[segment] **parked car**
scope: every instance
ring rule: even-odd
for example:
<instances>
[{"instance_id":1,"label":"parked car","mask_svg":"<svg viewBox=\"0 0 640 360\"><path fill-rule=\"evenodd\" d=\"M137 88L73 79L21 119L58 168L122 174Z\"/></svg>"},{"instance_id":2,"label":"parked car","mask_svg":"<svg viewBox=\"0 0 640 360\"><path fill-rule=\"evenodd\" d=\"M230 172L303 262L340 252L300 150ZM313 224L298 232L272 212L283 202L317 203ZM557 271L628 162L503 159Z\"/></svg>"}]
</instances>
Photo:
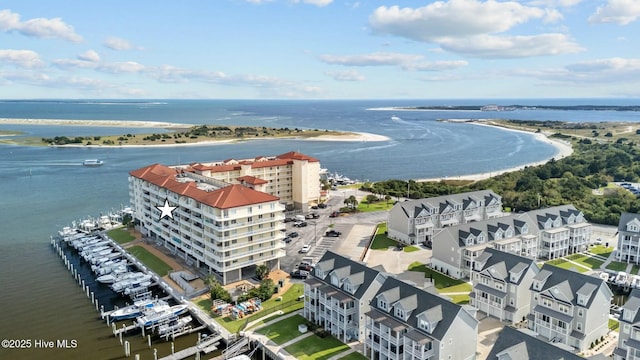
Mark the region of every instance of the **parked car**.
<instances>
[{"instance_id":1,"label":"parked car","mask_svg":"<svg viewBox=\"0 0 640 360\"><path fill-rule=\"evenodd\" d=\"M311 209L315 209L313 210L318 209L318 205L315 205L311 206Z\"/></svg>"},{"instance_id":2,"label":"parked car","mask_svg":"<svg viewBox=\"0 0 640 360\"><path fill-rule=\"evenodd\" d=\"M318 219L319 217L319 215L315 213L311 213L306 215L306 219Z\"/></svg>"},{"instance_id":3,"label":"parked car","mask_svg":"<svg viewBox=\"0 0 640 360\"><path fill-rule=\"evenodd\" d=\"M430 240L423 242L423 245L429 249L432 249L432 241Z\"/></svg>"},{"instance_id":4,"label":"parked car","mask_svg":"<svg viewBox=\"0 0 640 360\"><path fill-rule=\"evenodd\" d=\"M285 217L284 221L285 223L290 222L296 221L295 220L295 219L291 217Z\"/></svg>"},{"instance_id":5,"label":"parked car","mask_svg":"<svg viewBox=\"0 0 640 360\"><path fill-rule=\"evenodd\" d=\"M288 236L286 237L282 240L286 243L290 243L292 240L292 238Z\"/></svg>"},{"instance_id":6,"label":"parked car","mask_svg":"<svg viewBox=\"0 0 640 360\"><path fill-rule=\"evenodd\" d=\"M339 237L342 233L338 231L331 229L325 233L325 236L330 237Z\"/></svg>"},{"instance_id":7,"label":"parked car","mask_svg":"<svg viewBox=\"0 0 640 360\"><path fill-rule=\"evenodd\" d=\"M328 216L332 218L338 217L340 213L338 211L334 211Z\"/></svg>"},{"instance_id":8,"label":"parked car","mask_svg":"<svg viewBox=\"0 0 640 360\"><path fill-rule=\"evenodd\" d=\"M295 269L309 272L312 271L313 267L311 265L307 264L301 264L303 263L296 265Z\"/></svg>"},{"instance_id":9,"label":"parked car","mask_svg":"<svg viewBox=\"0 0 640 360\"><path fill-rule=\"evenodd\" d=\"M300 221L302 222L297 222L293 225L296 227L306 227L308 225L306 221Z\"/></svg>"},{"instance_id":10,"label":"parked car","mask_svg":"<svg viewBox=\"0 0 640 360\"><path fill-rule=\"evenodd\" d=\"M300 270L299 269L291 272L290 275L293 278L298 278L305 279L308 277L309 273L308 271Z\"/></svg>"},{"instance_id":11,"label":"parked car","mask_svg":"<svg viewBox=\"0 0 640 360\"><path fill-rule=\"evenodd\" d=\"M594 242L594 244L599 245L603 244L603 242L602 238L598 237Z\"/></svg>"},{"instance_id":12,"label":"parked car","mask_svg":"<svg viewBox=\"0 0 640 360\"><path fill-rule=\"evenodd\" d=\"M291 238L294 238L299 236L300 235L296 232L290 232L287 236Z\"/></svg>"},{"instance_id":13,"label":"parked car","mask_svg":"<svg viewBox=\"0 0 640 360\"><path fill-rule=\"evenodd\" d=\"M323 209L327 207L328 206L324 203L319 203L317 207L321 209Z\"/></svg>"},{"instance_id":14,"label":"parked car","mask_svg":"<svg viewBox=\"0 0 640 360\"><path fill-rule=\"evenodd\" d=\"M299 251L299 253L308 253L310 250L310 246L308 245L303 245L303 246Z\"/></svg>"}]
</instances>

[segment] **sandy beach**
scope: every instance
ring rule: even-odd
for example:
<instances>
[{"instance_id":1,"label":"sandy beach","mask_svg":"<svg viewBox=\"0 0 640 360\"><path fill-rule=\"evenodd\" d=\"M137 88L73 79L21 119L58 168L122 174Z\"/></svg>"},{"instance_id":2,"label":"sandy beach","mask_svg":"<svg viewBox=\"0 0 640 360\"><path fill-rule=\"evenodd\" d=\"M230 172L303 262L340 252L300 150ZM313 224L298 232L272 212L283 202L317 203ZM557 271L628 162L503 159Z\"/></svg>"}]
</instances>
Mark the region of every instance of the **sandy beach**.
<instances>
[{"instance_id":1,"label":"sandy beach","mask_svg":"<svg viewBox=\"0 0 640 360\"><path fill-rule=\"evenodd\" d=\"M306 137L302 136L280 137L253 139L255 138L231 139L208 140L186 143L174 144L122 145L102 145L98 144L90 145L76 144L58 145L66 147L148 147L152 146L157 147L194 146L204 146L229 143L230 142L278 139L287 139L340 142L340 141L355 142L366 142L387 141L391 139L385 136L371 133L361 132L346 132L344 133L327 135L311 136ZM104 127L141 128L156 128L175 129L193 127L195 124L143 121L105 120L78 120L56 119L26 119L0 118L0 124L13 124L28 125L51 126L71 126Z\"/></svg>"},{"instance_id":2,"label":"sandy beach","mask_svg":"<svg viewBox=\"0 0 640 360\"><path fill-rule=\"evenodd\" d=\"M182 128L194 126L194 124L188 124L146 121L135 121L113 120L79 120L57 119L27 119L5 118L0 118L0 124L36 125L53 126L71 126L104 127L148 128Z\"/></svg>"},{"instance_id":3,"label":"sandy beach","mask_svg":"<svg viewBox=\"0 0 640 360\"><path fill-rule=\"evenodd\" d=\"M539 141L547 143L555 147L556 149L556 154L548 159L515 167L489 172L465 175L437 178L418 179L415 181L422 182L449 180L466 180L477 181L486 179L506 173L520 170L528 167L541 165L547 163L551 158L558 160L570 156L573 152L573 148L569 143L558 140L552 139L542 133L534 133L527 131L506 128L502 126L494 125L485 121L465 121L465 123L478 126L488 126L497 128L506 131L518 132L532 135Z\"/></svg>"}]
</instances>

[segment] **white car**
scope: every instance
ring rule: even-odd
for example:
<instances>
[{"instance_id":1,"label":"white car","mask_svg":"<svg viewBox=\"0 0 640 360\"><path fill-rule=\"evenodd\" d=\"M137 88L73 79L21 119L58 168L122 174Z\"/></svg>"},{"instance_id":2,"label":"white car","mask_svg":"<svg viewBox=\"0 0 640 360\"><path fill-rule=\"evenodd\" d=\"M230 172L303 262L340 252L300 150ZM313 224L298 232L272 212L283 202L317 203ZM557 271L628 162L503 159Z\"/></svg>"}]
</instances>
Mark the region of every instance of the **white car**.
<instances>
[{"instance_id":1,"label":"white car","mask_svg":"<svg viewBox=\"0 0 640 360\"><path fill-rule=\"evenodd\" d=\"M598 237L594 242L594 244L600 245L604 243L603 242L602 238Z\"/></svg>"},{"instance_id":2,"label":"white car","mask_svg":"<svg viewBox=\"0 0 640 360\"><path fill-rule=\"evenodd\" d=\"M308 253L310 250L310 246L308 245L303 245L303 247L298 251L301 253Z\"/></svg>"}]
</instances>

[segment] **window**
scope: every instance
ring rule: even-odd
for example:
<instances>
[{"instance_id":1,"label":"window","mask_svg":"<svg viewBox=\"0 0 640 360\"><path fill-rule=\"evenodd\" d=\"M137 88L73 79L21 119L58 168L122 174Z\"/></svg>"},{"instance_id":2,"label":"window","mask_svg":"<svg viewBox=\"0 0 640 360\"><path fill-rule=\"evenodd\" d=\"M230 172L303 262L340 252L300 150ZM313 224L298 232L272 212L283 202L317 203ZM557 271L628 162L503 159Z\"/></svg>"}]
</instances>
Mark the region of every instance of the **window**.
<instances>
[{"instance_id":1,"label":"window","mask_svg":"<svg viewBox=\"0 0 640 360\"><path fill-rule=\"evenodd\" d=\"M428 321L424 319L420 319L419 324L419 328L428 332L430 332L430 325Z\"/></svg>"},{"instance_id":2,"label":"window","mask_svg":"<svg viewBox=\"0 0 640 360\"><path fill-rule=\"evenodd\" d=\"M387 310L387 304L384 300L380 299L378 299L378 307L383 310Z\"/></svg>"},{"instance_id":3,"label":"window","mask_svg":"<svg viewBox=\"0 0 640 360\"><path fill-rule=\"evenodd\" d=\"M569 310L568 306L560 304L559 307L559 311L563 312L564 313L568 313L569 311Z\"/></svg>"},{"instance_id":4,"label":"window","mask_svg":"<svg viewBox=\"0 0 640 360\"><path fill-rule=\"evenodd\" d=\"M576 325L576 330L581 331L582 331L582 323L578 322Z\"/></svg>"},{"instance_id":5,"label":"window","mask_svg":"<svg viewBox=\"0 0 640 360\"><path fill-rule=\"evenodd\" d=\"M552 307L553 303L551 300L545 297L543 297L542 302L543 305L547 307Z\"/></svg>"},{"instance_id":6,"label":"window","mask_svg":"<svg viewBox=\"0 0 640 360\"><path fill-rule=\"evenodd\" d=\"M404 319L405 317L405 313L403 309L399 307L396 307L395 310L395 315L400 318Z\"/></svg>"}]
</instances>

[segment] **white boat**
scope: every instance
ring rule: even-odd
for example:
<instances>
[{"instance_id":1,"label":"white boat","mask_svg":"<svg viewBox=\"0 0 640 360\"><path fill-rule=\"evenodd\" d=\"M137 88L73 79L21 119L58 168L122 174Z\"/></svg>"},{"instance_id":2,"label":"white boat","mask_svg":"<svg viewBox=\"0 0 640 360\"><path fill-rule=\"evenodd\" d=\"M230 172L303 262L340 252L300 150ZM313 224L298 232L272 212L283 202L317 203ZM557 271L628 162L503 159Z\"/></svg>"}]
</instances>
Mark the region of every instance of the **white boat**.
<instances>
[{"instance_id":1,"label":"white boat","mask_svg":"<svg viewBox=\"0 0 640 360\"><path fill-rule=\"evenodd\" d=\"M141 272L124 272L126 273L113 274L115 273L108 274L102 275L104 276L100 276L96 279L98 282L105 283L110 283L112 284L116 282L122 281L140 276L145 274Z\"/></svg>"},{"instance_id":2,"label":"white boat","mask_svg":"<svg viewBox=\"0 0 640 360\"><path fill-rule=\"evenodd\" d=\"M120 281L117 281L112 284L111 287L112 290L118 292L123 292L127 288L132 287L151 280L152 276L147 274L143 274L142 276L135 277Z\"/></svg>"},{"instance_id":3,"label":"white boat","mask_svg":"<svg viewBox=\"0 0 640 360\"><path fill-rule=\"evenodd\" d=\"M111 282L104 282L107 283L113 283L117 275L120 275L129 272L127 265L128 264L124 262L120 264L113 264L108 266L104 266L100 267L94 271L98 277L102 277L108 275L114 276ZM102 278L108 281L109 277Z\"/></svg>"},{"instance_id":4,"label":"white boat","mask_svg":"<svg viewBox=\"0 0 640 360\"><path fill-rule=\"evenodd\" d=\"M141 293L149 291L148 290L148 288L152 283L151 279L147 280L144 280L139 282L135 282L133 283L129 286L124 289L123 294L126 295L132 295Z\"/></svg>"},{"instance_id":5,"label":"white boat","mask_svg":"<svg viewBox=\"0 0 640 360\"><path fill-rule=\"evenodd\" d=\"M92 167L100 166L104 164L104 161L97 159L88 159L83 161L82 165Z\"/></svg>"},{"instance_id":6,"label":"white boat","mask_svg":"<svg viewBox=\"0 0 640 360\"><path fill-rule=\"evenodd\" d=\"M136 320L139 327L147 327L169 319L174 316L180 315L184 313L188 310L188 305L184 304L172 306L168 309L157 311L154 310L150 313L137 318Z\"/></svg>"},{"instance_id":7,"label":"white boat","mask_svg":"<svg viewBox=\"0 0 640 360\"><path fill-rule=\"evenodd\" d=\"M169 323L158 326L157 332L160 337L170 336L173 332L174 333L180 332L187 328L192 321L193 320L191 316L184 316L186 317L179 318L169 322Z\"/></svg>"},{"instance_id":8,"label":"white boat","mask_svg":"<svg viewBox=\"0 0 640 360\"><path fill-rule=\"evenodd\" d=\"M113 311L109 316L114 320L120 320L134 318L143 315L143 310L157 307L158 306L163 306L167 308L169 307L167 302L163 300L156 300L148 299L146 300L140 300L133 303L135 304Z\"/></svg>"}]
</instances>

